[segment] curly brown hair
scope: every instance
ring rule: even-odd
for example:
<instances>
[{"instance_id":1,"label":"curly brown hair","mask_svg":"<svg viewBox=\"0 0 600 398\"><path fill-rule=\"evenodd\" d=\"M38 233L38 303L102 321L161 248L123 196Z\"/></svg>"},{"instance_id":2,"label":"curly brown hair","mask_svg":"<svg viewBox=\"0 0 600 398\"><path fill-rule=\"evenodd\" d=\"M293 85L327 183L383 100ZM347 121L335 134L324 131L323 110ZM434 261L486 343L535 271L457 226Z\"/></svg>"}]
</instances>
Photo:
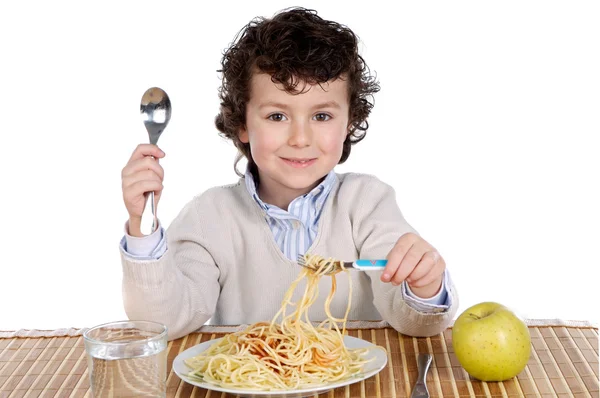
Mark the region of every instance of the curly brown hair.
<instances>
[{"instance_id":1,"label":"curly brown hair","mask_svg":"<svg viewBox=\"0 0 600 398\"><path fill-rule=\"evenodd\" d=\"M349 133L344 143L340 164L347 160L353 145L365 138L368 127L367 119L373 106L373 94L379 91L379 84L358 52L358 37L347 27L338 23L322 19L315 10L295 7L280 12L270 19L256 17L240 30L229 48L224 52L221 62L222 84L219 89L220 111L214 122L222 137L231 139L240 152L234 164L234 170L242 177L236 166L243 155L247 158L250 170L256 171L249 144L241 142L238 135L241 128L246 126L246 105L250 99L251 78L256 71L270 74L273 83L280 84L289 94L301 94L307 85L321 84L338 78L348 81L349 101ZM300 83L304 83L301 89L297 88Z\"/></svg>"}]
</instances>

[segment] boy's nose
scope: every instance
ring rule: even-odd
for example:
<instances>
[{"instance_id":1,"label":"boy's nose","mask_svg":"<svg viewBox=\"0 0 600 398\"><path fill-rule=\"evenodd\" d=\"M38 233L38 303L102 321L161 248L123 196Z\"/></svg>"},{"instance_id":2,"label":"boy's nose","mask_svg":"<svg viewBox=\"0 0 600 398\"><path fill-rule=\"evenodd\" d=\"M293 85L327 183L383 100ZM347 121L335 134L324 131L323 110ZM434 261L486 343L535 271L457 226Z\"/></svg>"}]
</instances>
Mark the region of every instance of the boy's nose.
<instances>
[{"instance_id":1,"label":"boy's nose","mask_svg":"<svg viewBox=\"0 0 600 398\"><path fill-rule=\"evenodd\" d=\"M303 147L311 145L312 133L308 124L300 123L292 123L288 144L291 146Z\"/></svg>"}]
</instances>

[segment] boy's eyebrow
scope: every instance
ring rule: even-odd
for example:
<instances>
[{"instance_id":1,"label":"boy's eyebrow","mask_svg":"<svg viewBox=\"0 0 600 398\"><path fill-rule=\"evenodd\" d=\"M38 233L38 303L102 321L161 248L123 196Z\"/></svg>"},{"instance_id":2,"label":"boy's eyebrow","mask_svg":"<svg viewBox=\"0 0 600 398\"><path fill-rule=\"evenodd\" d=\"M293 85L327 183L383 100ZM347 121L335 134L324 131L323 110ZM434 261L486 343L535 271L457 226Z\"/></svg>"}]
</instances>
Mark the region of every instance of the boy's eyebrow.
<instances>
[{"instance_id":1,"label":"boy's eyebrow","mask_svg":"<svg viewBox=\"0 0 600 398\"><path fill-rule=\"evenodd\" d=\"M331 100L333 101L329 101L322 103L317 104L311 107L313 109L332 108L341 109L341 107L338 102ZM268 101L259 105L259 109L261 109L267 107L273 107L285 109L287 109L290 107L288 105L281 103L272 101Z\"/></svg>"}]
</instances>

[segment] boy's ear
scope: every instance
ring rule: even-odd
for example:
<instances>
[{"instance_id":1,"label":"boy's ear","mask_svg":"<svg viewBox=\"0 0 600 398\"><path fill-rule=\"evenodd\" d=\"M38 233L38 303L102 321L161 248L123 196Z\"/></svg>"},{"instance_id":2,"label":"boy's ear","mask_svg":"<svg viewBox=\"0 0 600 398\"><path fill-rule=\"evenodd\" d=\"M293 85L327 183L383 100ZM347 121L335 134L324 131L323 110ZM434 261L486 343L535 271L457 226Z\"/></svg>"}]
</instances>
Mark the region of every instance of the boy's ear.
<instances>
[{"instance_id":1,"label":"boy's ear","mask_svg":"<svg viewBox=\"0 0 600 398\"><path fill-rule=\"evenodd\" d=\"M249 138L248 133L245 127L241 127L238 134L238 137L242 143L249 143Z\"/></svg>"}]
</instances>

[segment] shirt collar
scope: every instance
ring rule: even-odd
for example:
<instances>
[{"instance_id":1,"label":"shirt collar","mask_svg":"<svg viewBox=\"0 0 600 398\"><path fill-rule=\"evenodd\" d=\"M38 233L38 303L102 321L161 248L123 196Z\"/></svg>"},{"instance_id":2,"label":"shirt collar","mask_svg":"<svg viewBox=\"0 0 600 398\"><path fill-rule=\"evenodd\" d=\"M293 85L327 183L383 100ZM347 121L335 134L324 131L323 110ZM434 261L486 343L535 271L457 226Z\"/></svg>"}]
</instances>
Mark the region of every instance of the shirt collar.
<instances>
[{"instance_id":1,"label":"shirt collar","mask_svg":"<svg viewBox=\"0 0 600 398\"><path fill-rule=\"evenodd\" d=\"M336 173L332 170L331 170L320 184L304 195L304 197L311 196L318 203L322 204L333 187L337 179ZM253 175L247 167L244 177L247 190L262 209L268 211L270 207L276 207L262 201L258 195L256 184Z\"/></svg>"}]
</instances>

